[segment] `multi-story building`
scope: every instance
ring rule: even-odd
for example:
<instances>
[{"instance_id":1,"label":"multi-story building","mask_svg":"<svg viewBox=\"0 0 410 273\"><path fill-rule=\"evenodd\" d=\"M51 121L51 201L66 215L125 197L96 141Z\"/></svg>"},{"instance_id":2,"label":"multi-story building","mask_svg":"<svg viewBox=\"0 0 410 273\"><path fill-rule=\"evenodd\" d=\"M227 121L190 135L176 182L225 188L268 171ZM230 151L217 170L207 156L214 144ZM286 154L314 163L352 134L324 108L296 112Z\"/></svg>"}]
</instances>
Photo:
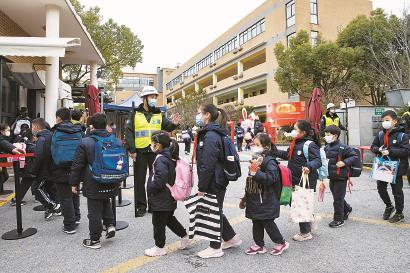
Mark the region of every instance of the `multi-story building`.
<instances>
[{"instance_id":1,"label":"multi-story building","mask_svg":"<svg viewBox=\"0 0 410 273\"><path fill-rule=\"evenodd\" d=\"M369 15L372 9L372 4L370 0L268 0L232 27L173 72L166 83L164 90L168 108L172 108L175 101L196 90L204 90L212 97L214 105L223 106L229 104L253 106L255 110L263 121L266 115L266 105L275 102L284 102L298 99L282 92L274 79L274 75L277 63L274 53L274 48L277 43L287 44L290 38L301 30L309 31L314 44L319 33L325 40L335 40L339 31L357 16L362 14Z\"/></svg>"}]
</instances>

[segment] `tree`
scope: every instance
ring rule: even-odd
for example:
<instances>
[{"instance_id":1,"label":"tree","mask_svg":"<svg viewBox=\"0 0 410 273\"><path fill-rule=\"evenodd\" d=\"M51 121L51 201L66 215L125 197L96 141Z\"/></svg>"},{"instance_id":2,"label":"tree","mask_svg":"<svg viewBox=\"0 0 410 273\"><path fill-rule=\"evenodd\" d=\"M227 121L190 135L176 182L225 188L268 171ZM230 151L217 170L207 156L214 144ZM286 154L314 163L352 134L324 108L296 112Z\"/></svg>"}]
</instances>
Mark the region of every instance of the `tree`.
<instances>
[{"instance_id":1,"label":"tree","mask_svg":"<svg viewBox=\"0 0 410 273\"><path fill-rule=\"evenodd\" d=\"M239 105L237 106L232 104L228 104L222 108L226 113L228 117L228 121L233 121L237 122L238 120L243 119L242 113L242 109L244 108L246 109L248 114L252 113L254 108L253 106L243 106Z\"/></svg>"},{"instance_id":2,"label":"tree","mask_svg":"<svg viewBox=\"0 0 410 273\"><path fill-rule=\"evenodd\" d=\"M175 103L175 108L171 112L176 112L181 114L182 118L181 123L183 129L185 126L189 126L191 128L196 125L195 122L195 118L197 114L199 108L202 104L207 103L211 103L211 99L208 97L206 92L202 90L198 90L188 94L183 98L178 99Z\"/></svg>"},{"instance_id":3,"label":"tree","mask_svg":"<svg viewBox=\"0 0 410 273\"><path fill-rule=\"evenodd\" d=\"M357 64L362 62L363 51L359 48L341 48L335 43L322 40L319 36L316 45L312 45L307 31L300 31L291 41L287 50L283 44L276 45L275 49L275 53L278 63L278 68L275 74L275 79L281 88L281 91L292 94L298 94L305 98L309 97L313 88L317 87L321 88L324 94L325 100L330 101L341 100L345 98L350 98L357 99L363 96L355 82L350 81L355 74L356 76Z\"/></svg>"},{"instance_id":4,"label":"tree","mask_svg":"<svg viewBox=\"0 0 410 273\"><path fill-rule=\"evenodd\" d=\"M87 9L80 4L79 0L70 0L79 16L82 20L97 47L106 61L107 62L98 69L103 72L102 77L107 80L116 83L118 78L122 76L122 68L127 66L134 67L137 63L142 61L142 52L143 46L139 38L127 26L118 24L111 19L104 22L99 7L91 7ZM66 75L65 82L73 86L78 86L83 79L90 71L89 65L64 65L63 68Z\"/></svg>"}]
</instances>

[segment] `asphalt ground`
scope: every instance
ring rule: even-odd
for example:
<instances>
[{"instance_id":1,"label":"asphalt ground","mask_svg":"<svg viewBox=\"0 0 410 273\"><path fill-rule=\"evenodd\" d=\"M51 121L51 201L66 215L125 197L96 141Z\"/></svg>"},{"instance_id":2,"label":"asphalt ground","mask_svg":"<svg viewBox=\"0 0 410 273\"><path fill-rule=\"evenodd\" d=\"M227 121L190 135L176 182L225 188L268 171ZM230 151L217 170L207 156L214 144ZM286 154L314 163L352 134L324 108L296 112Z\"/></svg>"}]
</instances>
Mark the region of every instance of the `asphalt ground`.
<instances>
[{"instance_id":1,"label":"asphalt ground","mask_svg":"<svg viewBox=\"0 0 410 273\"><path fill-rule=\"evenodd\" d=\"M410 213L408 208L410 197L409 184L405 180L405 212L406 222L401 224L391 224L380 219L385 207L378 195L375 182L368 178L370 173L364 172L361 178L354 178L353 194L348 194L346 199L353 207L352 215L343 228L329 229L328 224L332 219L333 210L331 193L327 190L324 202L317 204L315 211L323 217L319 230L312 241L300 243L292 241L292 236L298 232L298 225L289 221L289 209L282 207L281 216L276 222L283 235L290 243L290 247L283 255L276 257L267 254L252 256L244 255L244 250L253 243L251 221L244 217L244 211L238 208L239 198L243 195L245 184L245 176L236 182L232 182L228 188L225 203L225 213L232 223L236 232L241 236L243 243L239 248L225 251L225 257L206 261L195 256L197 252L207 247L207 242L203 241L195 242L191 249L182 251L177 250L178 238L167 229L167 246L171 252L162 258L150 258L143 256L144 249L154 246L150 213L142 218L134 218L134 205L117 208L117 220L129 221L129 228L117 232L116 237L110 240L102 240L102 248L98 250L85 249L82 245L82 240L88 237L88 225L86 199L81 199L82 220L77 233L73 235L67 235L62 232L62 217L56 217L49 221L45 221L42 212L36 212L31 209L38 204L28 192L26 197L27 205L22 207L24 228L34 227L39 230L35 235L21 240L11 241L0 240L0 272L164 272L342 272L410 272ZM4 202L0 202L0 235L16 227L15 208ZM188 216L183 204L179 204L176 215L184 225L188 226ZM133 189L123 190L124 199L133 200ZM274 245L265 233L266 245L270 250ZM242 166L245 174L249 163L243 162ZM7 181L6 188L13 189L13 183ZM129 177L128 183L133 184L133 178Z\"/></svg>"}]
</instances>

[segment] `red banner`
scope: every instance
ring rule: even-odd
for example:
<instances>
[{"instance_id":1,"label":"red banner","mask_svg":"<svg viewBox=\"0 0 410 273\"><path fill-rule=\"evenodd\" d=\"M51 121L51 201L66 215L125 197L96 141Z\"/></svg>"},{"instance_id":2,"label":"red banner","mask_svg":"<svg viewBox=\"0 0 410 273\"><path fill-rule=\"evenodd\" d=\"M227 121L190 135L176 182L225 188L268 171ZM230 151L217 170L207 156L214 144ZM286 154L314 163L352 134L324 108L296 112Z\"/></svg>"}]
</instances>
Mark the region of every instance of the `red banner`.
<instances>
[{"instance_id":1,"label":"red banner","mask_svg":"<svg viewBox=\"0 0 410 273\"><path fill-rule=\"evenodd\" d=\"M305 102L291 102L287 103L274 103L270 105L267 105L267 121L272 123L272 127L278 127L289 126L293 124L297 121L301 119L305 119Z\"/></svg>"}]
</instances>

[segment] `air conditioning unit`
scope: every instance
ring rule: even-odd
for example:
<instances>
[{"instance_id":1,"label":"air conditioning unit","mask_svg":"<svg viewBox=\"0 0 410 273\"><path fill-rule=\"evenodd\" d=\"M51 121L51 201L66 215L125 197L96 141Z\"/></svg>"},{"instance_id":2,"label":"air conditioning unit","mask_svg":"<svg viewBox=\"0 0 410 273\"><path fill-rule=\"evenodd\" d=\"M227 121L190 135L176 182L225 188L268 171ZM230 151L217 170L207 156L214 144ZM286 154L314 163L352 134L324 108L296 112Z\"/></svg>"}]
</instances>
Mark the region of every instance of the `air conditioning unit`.
<instances>
[{"instance_id":1,"label":"air conditioning unit","mask_svg":"<svg viewBox=\"0 0 410 273\"><path fill-rule=\"evenodd\" d=\"M233 78L235 80L239 79L238 78L238 75L234 75Z\"/></svg>"},{"instance_id":2,"label":"air conditioning unit","mask_svg":"<svg viewBox=\"0 0 410 273\"><path fill-rule=\"evenodd\" d=\"M237 76L240 78L243 78L243 73L241 73Z\"/></svg>"},{"instance_id":3,"label":"air conditioning unit","mask_svg":"<svg viewBox=\"0 0 410 273\"><path fill-rule=\"evenodd\" d=\"M243 47L241 45L238 49L238 51L242 51L243 49Z\"/></svg>"},{"instance_id":4,"label":"air conditioning unit","mask_svg":"<svg viewBox=\"0 0 410 273\"><path fill-rule=\"evenodd\" d=\"M214 88L212 85L208 88L211 90L215 89Z\"/></svg>"},{"instance_id":5,"label":"air conditioning unit","mask_svg":"<svg viewBox=\"0 0 410 273\"><path fill-rule=\"evenodd\" d=\"M233 54L237 54L239 51L236 47L233 51Z\"/></svg>"},{"instance_id":6,"label":"air conditioning unit","mask_svg":"<svg viewBox=\"0 0 410 273\"><path fill-rule=\"evenodd\" d=\"M217 85L213 85L213 88L216 89L217 87Z\"/></svg>"}]
</instances>

